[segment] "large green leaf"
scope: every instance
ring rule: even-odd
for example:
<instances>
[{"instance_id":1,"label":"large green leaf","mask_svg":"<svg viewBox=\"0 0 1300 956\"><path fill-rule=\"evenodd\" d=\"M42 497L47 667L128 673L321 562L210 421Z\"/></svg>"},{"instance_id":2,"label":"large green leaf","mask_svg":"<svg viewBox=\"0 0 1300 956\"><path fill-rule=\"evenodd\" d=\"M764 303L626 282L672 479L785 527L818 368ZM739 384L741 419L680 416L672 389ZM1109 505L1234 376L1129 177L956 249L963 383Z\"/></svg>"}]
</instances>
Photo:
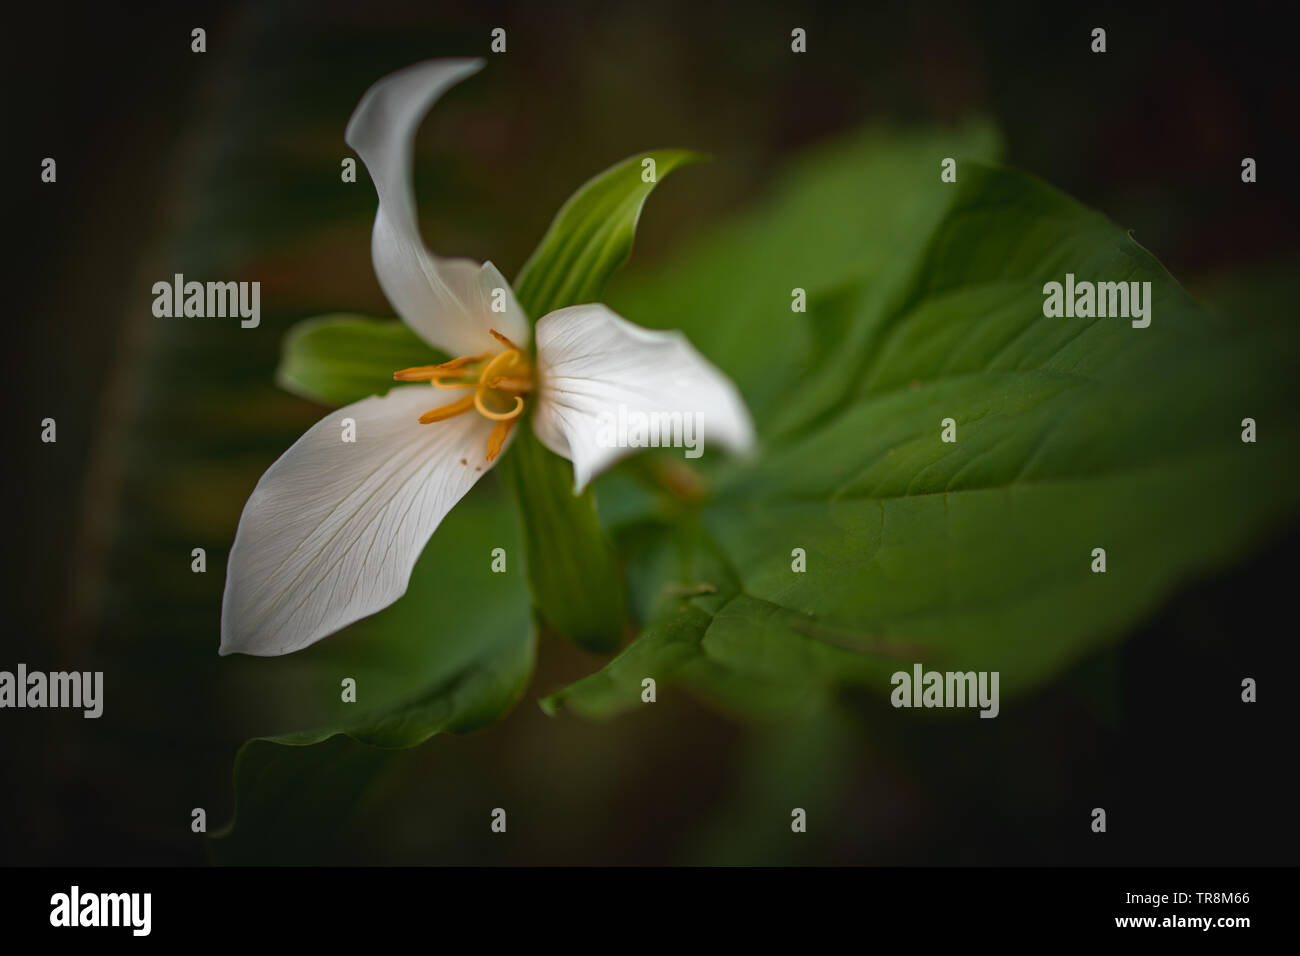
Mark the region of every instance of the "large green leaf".
<instances>
[{"instance_id":1,"label":"large green leaf","mask_svg":"<svg viewBox=\"0 0 1300 956\"><path fill-rule=\"evenodd\" d=\"M507 560L506 572L492 571L492 550L503 547L508 556L518 553L518 530L511 508L497 489L480 485L447 516L415 568L408 593L392 607L351 627L347 632L302 652L314 665L323 724L316 729L251 740L243 746L235 764L236 818L212 847L221 862L299 858L303 846L322 839L342 822L373 776L389 762L382 751L413 746L438 733L465 733L493 723L518 701L532 673L535 646L522 570ZM345 677L356 681L357 702L343 702L340 684Z\"/></svg>"},{"instance_id":2,"label":"large green leaf","mask_svg":"<svg viewBox=\"0 0 1300 956\"><path fill-rule=\"evenodd\" d=\"M523 526L529 580L540 616L548 625L590 651L609 652L618 646L624 631L623 585L613 550L598 521L593 492L574 495L572 466L539 443L525 422L499 469L516 497ZM674 169L699 157L685 151L669 150L635 155L587 182L565 203L514 284L519 302L534 319L561 307L600 300L607 280L629 256L642 206L656 183ZM645 159L654 162L655 177L643 176Z\"/></svg>"},{"instance_id":3,"label":"large green leaf","mask_svg":"<svg viewBox=\"0 0 1300 956\"><path fill-rule=\"evenodd\" d=\"M277 383L286 390L324 404L345 405L375 394L385 394L394 383L393 372L405 368L444 361L446 357L434 349L402 322L397 320L378 320L349 314L334 314L299 322L286 335L282 344L282 358L276 374Z\"/></svg>"},{"instance_id":4,"label":"large green leaf","mask_svg":"<svg viewBox=\"0 0 1300 956\"><path fill-rule=\"evenodd\" d=\"M949 186L947 209L901 272L910 278L895 295L851 287L813 307L809 322L854 347L842 352L812 346L807 354L826 356L827 377L811 366L789 388L819 392L798 429L773 435L755 467L730 473L686 536L671 527L625 527L620 541L637 545L634 588L648 625L641 638L603 670L546 701L598 716L637 706L643 677L675 682L750 713L786 712L845 682L889 693L889 674L918 662L929 668L1000 671L1002 692L1015 694L1060 672L1090 649L1116 639L1185 580L1225 564L1297 512L1295 408L1300 395L1295 338L1283 322L1221 320L1199 306L1127 232L1033 178L1004 169L963 162L958 184ZM1152 318L1149 328L1134 328L1126 318L1044 318L1043 286L1069 272L1082 280L1151 282ZM1258 443L1241 441L1241 420L1261 422ZM957 442L941 441L941 420L956 420ZM1094 548L1106 549L1106 573L1092 572ZM807 572L791 570L794 548L806 550ZM684 301L698 261L682 269ZM674 295L667 272L655 295Z\"/></svg>"}]
</instances>

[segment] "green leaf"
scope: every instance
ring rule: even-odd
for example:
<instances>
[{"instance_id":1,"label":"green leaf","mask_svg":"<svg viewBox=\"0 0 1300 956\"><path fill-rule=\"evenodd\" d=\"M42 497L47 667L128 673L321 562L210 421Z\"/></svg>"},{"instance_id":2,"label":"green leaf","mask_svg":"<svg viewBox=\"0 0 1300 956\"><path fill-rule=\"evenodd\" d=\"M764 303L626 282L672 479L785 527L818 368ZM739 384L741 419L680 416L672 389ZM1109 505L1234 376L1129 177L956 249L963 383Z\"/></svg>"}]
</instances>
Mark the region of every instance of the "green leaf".
<instances>
[{"instance_id":1,"label":"green leaf","mask_svg":"<svg viewBox=\"0 0 1300 956\"><path fill-rule=\"evenodd\" d=\"M346 405L372 395L385 394L393 385L393 372L404 368L443 361L447 358L425 342L405 324L397 320L379 320L348 314L334 314L302 321L293 326L283 340L281 361L276 373L277 384L295 394L328 405Z\"/></svg>"},{"instance_id":2,"label":"green leaf","mask_svg":"<svg viewBox=\"0 0 1300 956\"><path fill-rule=\"evenodd\" d=\"M623 586L613 550L597 519L595 499L591 490L574 496L572 466L539 443L525 422L498 469L512 490L521 514L530 584L539 615L549 626L588 650L601 653L616 649L624 632ZM606 282L630 253L642 205L656 183L673 170L700 157L682 150L666 150L633 156L589 181L564 205L514 284L521 306L535 319L557 308L600 300ZM657 182L644 182L642 173L644 159L654 160Z\"/></svg>"},{"instance_id":3,"label":"green leaf","mask_svg":"<svg viewBox=\"0 0 1300 956\"><path fill-rule=\"evenodd\" d=\"M1119 227L1030 176L964 161L943 213L902 271L908 282L888 297L849 286L809 311L810 324L853 344L849 354L813 347L833 371L824 378L811 366L789 388L821 392L798 430L768 436L764 455L752 468L730 474L689 531L629 525L618 539L638 556L630 566L639 606L650 624L639 639L603 670L547 700L598 717L639 705L640 679L655 676L756 716L794 712L845 683L889 694L891 673L919 663L930 669L999 671L1004 698L1047 681L1093 650L1114 642L1188 580L1226 565L1300 510L1295 481L1300 357L1287 324L1222 320L1196 304L1158 262ZM1126 318L1047 318L1042 287L1069 272L1080 280L1150 282L1151 327L1135 329ZM1263 422L1258 443L1241 442L1241 420ZM945 444L939 435L943 418L956 420L957 442ZM1092 572L1094 548L1106 549L1106 573ZM663 271L657 295L673 295L672 271ZM806 551L807 571L792 570L794 548Z\"/></svg>"},{"instance_id":4,"label":"green leaf","mask_svg":"<svg viewBox=\"0 0 1300 956\"><path fill-rule=\"evenodd\" d=\"M408 593L390 608L297 655L312 663L323 722L317 729L255 739L243 745L235 764L236 818L211 844L215 858L223 862L301 860L305 847L314 846L343 824L373 777L390 763L384 751L412 747L440 733L463 734L491 724L518 702L532 673L535 654L527 591L521 570L508 564L505 573L486 573L493 549L503 547L508 555L518 554L518 530L512 511L497 489L480 484L449 513L415 568ZM356 703L342 701L341 680L356 680ZM261 667L275 667L280 661L258 660Z\"/></svg>"},{"instance_id":5,"label":"green leaf","mask_svg":"<svg viewBox=\"0 0 1300 956\"><path fill-rule=\"evenodd\" d=\"M703 161L702 155L683 150L661 150L634 155L589 180L563 205L536 249L523 267L514 284L517 300L535 320L560 307L599 301L609 278L629 257L643 204L660 180L682 165ZM654 181L646 182L643 173L648 177L647 161L654 163Z\"/></svg>"}]
</instances>

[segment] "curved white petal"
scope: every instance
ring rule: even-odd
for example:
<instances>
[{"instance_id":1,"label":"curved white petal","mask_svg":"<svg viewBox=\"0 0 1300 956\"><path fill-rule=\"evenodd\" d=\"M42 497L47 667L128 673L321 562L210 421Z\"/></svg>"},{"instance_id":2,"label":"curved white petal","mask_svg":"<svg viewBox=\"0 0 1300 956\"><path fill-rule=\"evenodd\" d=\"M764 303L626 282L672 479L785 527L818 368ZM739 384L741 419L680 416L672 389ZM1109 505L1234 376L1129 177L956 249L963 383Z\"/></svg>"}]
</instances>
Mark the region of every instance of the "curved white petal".
<instances>
[{"instance_id":1,"label":"curved white petal","mask_svg":"<svg viewBox=\"0 0 1300 956\"><path fill-rule=\"evenodd\" d=\"M462 397L462 392L406 385L339 409L309 429L261 478L245 506L229 556L221 622L221 654L279 655L298 650L392 603L405 592L413 565L442 518L491 466L484 460L493 423L473 412L423 426L417 420L426 411ZM345 419L355 421L355 442L343 442Z\"/></svg>"},{"instance_id":2,"label":"curved white petal","mask_svg":"<svg viewBox=\"0 0 1300 956\"><path fill-rule=\"evenodd\" d=\"M650 330L634 325L599 303L561 309L542 317L536 326L540 399L534 417L534 428L540 440L552 450L574 462L575 491L580 491L598 473L648 443L682 445L691 458L717 444L735 451L746 451L753 446L754 430L747 408L733 383L694 348L682 333ZM695 440L699 449L688 448Z\"/></svg>"},{"instance_id":3,"label":"curved white petal","mask_svg":"<svg viewBox=\"0 0 1300 956\"><path fill-rule=\"evenodd\" d=\"M421 62L382 78L365 93L349 121L345 139L366 165L378 193L379 203L372 238L372 257L380 285L399 317L431 344L456 357L499 347L487 330L494 328L522 346L528 341L529 325L507 282L490 262L481 266L469 259L436 257L427 250L419 236L411 170L415 132L426 113L445 91L482 67L483 60L449 59ZM500 312L492 309L497 288L496 303Z\"/></svg>"}]
</instances>

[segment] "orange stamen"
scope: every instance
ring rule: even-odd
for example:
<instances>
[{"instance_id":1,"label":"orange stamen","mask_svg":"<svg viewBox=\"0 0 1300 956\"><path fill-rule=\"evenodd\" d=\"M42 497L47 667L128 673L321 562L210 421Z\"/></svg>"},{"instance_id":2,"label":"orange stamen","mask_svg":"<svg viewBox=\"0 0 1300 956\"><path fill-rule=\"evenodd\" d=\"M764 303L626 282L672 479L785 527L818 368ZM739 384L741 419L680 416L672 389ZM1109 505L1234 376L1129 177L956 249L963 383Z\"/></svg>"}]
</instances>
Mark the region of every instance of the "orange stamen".
<instances>
[{"instance_id":1,"label":"orange stamen","mask_svg":"<svg viewBox=\"0 0 1300 956\"><path fill-rule=\"evenodd\" d=\"M393 379L404 381L415 381L433 379L441 377L444 373L459 369L468 364L486 359L490 353L483 353L479 355L455 358L441 364L412 367L394 372Z\"/></svg>"},{"instance_id":2,"label":"orange stamen","mask_svg":"<svg viewBox=\"0 0 1300 956\"><path fill-rule=\"evenodd\" d=\"M509 419L498 421L490 435L486 457L486 462L491 462L496 458L512 428L518 420L517 416Z\"/></svg>"},{"instance_id":3,"label":"orange stamen","mask_svg":"<svg viewBox=\"0 0 1300 956\"><path fill-rule=\"evenodd\" d=\"M512 341L502 334L493 329L489 329L490 334L500 342L510 349L517 351L522 351Z\"/></svg>"},{"instance_id":4,"label":"orange stamen","mask_svg":"<svg viewBox=\"0 0 1300 956\"><path fill-rule=\"evenodd\" d=\"M474 396L467 396L455 402L429 411L421 415L418 421L422 424L428 424L445 420L459 415L468 411L476 405L477 392Z\"/></svg>"}]
</instances>

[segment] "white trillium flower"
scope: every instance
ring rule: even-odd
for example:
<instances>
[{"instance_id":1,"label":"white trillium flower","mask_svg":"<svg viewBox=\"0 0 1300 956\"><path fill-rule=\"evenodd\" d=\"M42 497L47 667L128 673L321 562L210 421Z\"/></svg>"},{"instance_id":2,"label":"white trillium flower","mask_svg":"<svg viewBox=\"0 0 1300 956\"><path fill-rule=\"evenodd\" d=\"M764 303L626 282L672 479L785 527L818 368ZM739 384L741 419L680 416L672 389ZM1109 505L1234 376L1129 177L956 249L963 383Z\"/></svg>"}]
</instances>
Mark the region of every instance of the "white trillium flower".
<instances>
[{"instance_id":1,"label":"white trillium flower","mask_svg":"<svg viewBox=\"0 0 1300 956\"><path fill-rule=\"evenodd\" d=\"M365 93L349 122L346 139L370 171L379 199L372 240L372 258L381 287L398 315L430 345L458 357L439 365L397 371L398 386L338 410L309 429L260 479L244 508L229 557L221 626L221 654L281 655L298 650L392 603L404 594L415 562L442 519L492 465L511 441L511 430L531 403L533 428L544 445L573 462L576 491L631 450L600 440L600 424L622 408L695 414L707 428L709 440L742 452L753 444L753 425L736 387L680 334L636 327L600 303L551 311L536 323L536 361L528 351L531 325L493 263L433 256L419 236L411 173L414 136L420 121L442 93L483 66L480 60L438 60L417 64L381 79ZM341 422L354 419L356 442L342 442Z\"/></svg>"}]
</instances>

